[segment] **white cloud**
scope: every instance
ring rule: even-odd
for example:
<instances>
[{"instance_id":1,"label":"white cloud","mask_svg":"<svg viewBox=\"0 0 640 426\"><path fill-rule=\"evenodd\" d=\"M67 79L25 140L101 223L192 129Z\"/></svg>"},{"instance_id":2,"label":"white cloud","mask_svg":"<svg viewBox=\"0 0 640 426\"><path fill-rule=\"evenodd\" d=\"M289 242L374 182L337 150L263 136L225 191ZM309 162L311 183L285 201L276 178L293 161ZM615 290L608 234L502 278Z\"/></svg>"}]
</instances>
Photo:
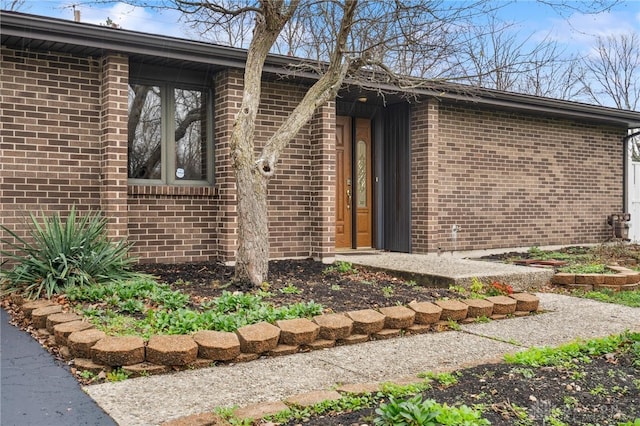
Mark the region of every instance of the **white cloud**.
<instances>
[{"instance_id":1,"label":"white cloud","mask_svg":"<svg viewBox=\"0 0 640 426\"><path fill-rule=\"evenodd\" d=\"M100 25L106 25L107 19L109 19L123 29L138 31L147 33L158 34L180 37L187 37L184 27L180 21L181 13L167 9L159 10L133 6L119 2L105 5L93 3L86 3L74 6L80 11L82 22ZM73 20L73 2L64 1L57 4L41 2L48 7L46 9L39 7L24 12Z\"/></svg>"},{"instance_id":2,"label":"white cloud","mask_svg":"<svg viewBox=\"0 0 640 426\"><path fill-rule=\"evenodd\" d=\"M166 10L159 11L132 6L124 3L117 3L103 8L92 7L82 8L82 21L94 24L105 25L108 18L120 27L120 28L147 33L167 35L179 37L185 37L184 32L180 23L180 14L174 11Z\"/></svg>"},{"instance_id":3,"label":"white cloud","mask_svg":"<svg viewBox=\"0 0 640 426\"><path fill-rule=\"evenodd\" d=\"M636 14L632 14L622 11L616 11L614 12L604 12L597 14L585 14L575 13L566 19L556 18L550 20L551 25L548 31L552 39L569 46L577 50L584 51L593 45L594 38L598 36L606 36L617 35L634 31L640 31L640 13Z\"/></svg>"}]
</instances>

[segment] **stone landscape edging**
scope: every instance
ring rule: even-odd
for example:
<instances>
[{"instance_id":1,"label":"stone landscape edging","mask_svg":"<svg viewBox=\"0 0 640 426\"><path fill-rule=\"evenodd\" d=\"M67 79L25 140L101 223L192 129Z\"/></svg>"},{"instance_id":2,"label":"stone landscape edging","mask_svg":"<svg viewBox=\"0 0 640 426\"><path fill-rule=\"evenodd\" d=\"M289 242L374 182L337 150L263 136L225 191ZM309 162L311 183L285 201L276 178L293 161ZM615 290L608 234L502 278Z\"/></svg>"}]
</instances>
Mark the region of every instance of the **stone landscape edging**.
<instances>
[{"instance_id":1,"label":"stone landscape edging","mask_svg":"<svg viewBox=\"0 0 640 426\"><path fill-rule=\"evenodd\" d=\"M577 289L587 291L602 289L607 289L615 291L630 291L640 289L640 272L624 267L613 265L607 265L608 268L616 272L612 274L593 273L589 274L573 273L566 273L560 272L555 274L552 278L551 283L555 285L571 289Z\"/></svg>"},{"instance_id":2,"label":"stone landscape edging","mask_svg":"<svg viewBox=\"0 0 640 426\"><path fill-rule=\"evenodd\" d=\"M278 356L348 344L392 338L405 334L416 334L449 329L452 321L469 324L483 317L499 320L512 316L524 316L539 311L539 300L537 296L527 293L515 293L508 296L494 296L481 299L443 300L433 302L413 302L406 306L395 306L319 315L310 320L305 318L278 321L274 324L263 322L242 327L233 333L205 330L188 335L153 335L147 341L137 336L108 336L77 314L63 311L62 306L50 300L40 300L24 303L19 307L41 338L47 338L50 345L58 347L59 354L68 361L72 360L76 370L97 373L120 367L131 376L159 374L175 369L205 367L220 363L231 363L251 361L262 356Z\"/></svg>"}]
</instances>

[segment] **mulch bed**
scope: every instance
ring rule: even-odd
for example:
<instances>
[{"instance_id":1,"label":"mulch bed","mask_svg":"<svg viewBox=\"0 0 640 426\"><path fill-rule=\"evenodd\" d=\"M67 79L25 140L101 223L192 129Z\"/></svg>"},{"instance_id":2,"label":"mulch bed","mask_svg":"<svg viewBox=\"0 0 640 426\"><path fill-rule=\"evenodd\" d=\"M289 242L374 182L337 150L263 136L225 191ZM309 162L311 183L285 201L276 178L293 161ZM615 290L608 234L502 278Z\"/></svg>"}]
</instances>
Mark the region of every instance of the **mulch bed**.
<instances>
[{"instance_id":1,"label":"mulch bed","mask_svg":"<svg viewBox=\"0 0 640 426\"><path fill-rule=\"evenodd\" d=\"M554 367L529 368L503 364L482 365L461 371L457 384L444 388L434 384L433 389L423 392L423 399L431 398L440 403L451 405L465 404L469 406L476 404L485 404L484 416L493 425L549 425L553 424L578 425L617 425L621 422L632 421L640 416L640 369L632 366L630 356L624 355L619 357L601 357L588 364L580 364L576 370ZM346 413L311 417L303 422L296 420L285 423L290 426L302 424L306 426L343 426L371 424L376 415L373 408ZM517 414L518 407L525 408L529 422L519 421ZM563 423L551 423L548 417L552 415Z\"/></svg>"},{"instance_id":2,"label":"mulch bed","mask_svg":"<svg viewBox=\"0 0 640 426\"><path fill-rule=\"evenodd\" d=\"M320 262L308 259L304 260L270 261L267 284L262 287L273 294L267 300L275 306L312 301L322 304L326 309L335 312L343 312L355 310L408 304L412 301L433 301L445 298L461 298L460 294L441 288L425 288L383 272L375 271L360 267L354 267L355 272L341 273ZM225 291L255 292L259 290L233 280L234 268L217 263L192 263L175 265L161 264L142 264L137 266L137 270L156 276L158 280L169 284L175 289L188 293L195 302L219 296ZM295 293L290 291L295 288Z\"/></svg>"}]
</instances>

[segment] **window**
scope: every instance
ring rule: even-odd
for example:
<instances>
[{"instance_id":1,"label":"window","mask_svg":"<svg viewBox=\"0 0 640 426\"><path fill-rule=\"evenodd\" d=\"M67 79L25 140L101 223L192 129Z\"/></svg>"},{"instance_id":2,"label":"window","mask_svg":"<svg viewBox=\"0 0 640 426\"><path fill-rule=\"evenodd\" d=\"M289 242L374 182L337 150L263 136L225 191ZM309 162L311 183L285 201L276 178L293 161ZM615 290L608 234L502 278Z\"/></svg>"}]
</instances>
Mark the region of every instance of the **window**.
<instances>
[{"instance_id":1,"label":"window","mask_svg":"<svg viewBox=\"0 0 640 426\"><path fill-rule=\"evenodd\" d=\"M212 182L213 176L212 98L210 89L166 84L150 84L133 80L129 85L128 152L128 178L135 183L177 185L204 185Z\"/></svg>"}]
</instances>

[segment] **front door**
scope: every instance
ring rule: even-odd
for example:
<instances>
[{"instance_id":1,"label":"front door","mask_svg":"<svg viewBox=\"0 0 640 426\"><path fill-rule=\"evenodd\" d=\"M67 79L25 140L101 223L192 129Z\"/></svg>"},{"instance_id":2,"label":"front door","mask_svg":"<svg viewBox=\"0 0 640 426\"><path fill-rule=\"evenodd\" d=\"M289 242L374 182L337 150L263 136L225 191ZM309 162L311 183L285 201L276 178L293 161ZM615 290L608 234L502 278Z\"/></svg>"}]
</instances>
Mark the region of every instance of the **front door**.
<instances>
[{"instance_id":1,"label":"front door","mask_svg":"<svg viewBox=\"0 0 640 426\"><path fill-rule=\"evenodd\" d=\"M339 115L336 119L336 242L336 248L357 248L372 247L372 187L371 122L367 119L344 117Z\"/></svg>"}]
</instances>

